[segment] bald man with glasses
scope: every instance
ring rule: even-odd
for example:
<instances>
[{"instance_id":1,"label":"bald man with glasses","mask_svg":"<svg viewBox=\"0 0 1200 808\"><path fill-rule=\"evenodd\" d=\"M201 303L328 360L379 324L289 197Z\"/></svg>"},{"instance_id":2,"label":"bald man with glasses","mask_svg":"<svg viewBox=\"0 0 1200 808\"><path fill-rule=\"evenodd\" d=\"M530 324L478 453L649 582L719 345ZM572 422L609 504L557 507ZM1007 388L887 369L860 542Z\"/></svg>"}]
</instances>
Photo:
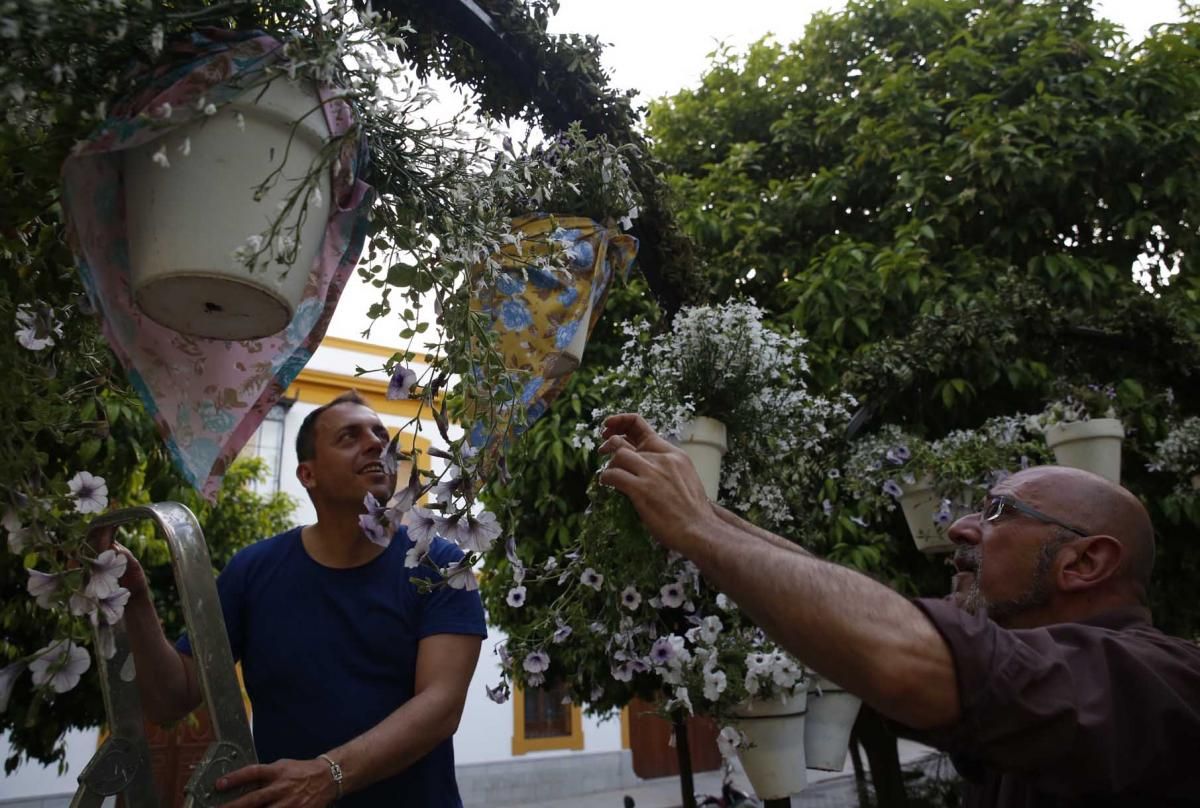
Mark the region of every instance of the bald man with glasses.
<instances>
[{"instance_id":1,"label":"bald man with glasses","mask_svg":"<svg viewBox=\"0 0 1200 808\"><path fill-rule=\"evenodd\" d=\"M600 480L627 495L658 542L683 554L782 645L822 675L838 682L916 737L949 752L967 783L965 806L1167 806L1200 804L1200 647L1154 630L1146 600L1154 561L1154 533L1146 510L1130 492L1088 472L1056 466L1031 468L1013 475L992 488L977 512L957 520L948 533L957 546L951 598L909 600L860 573L817 558L709 502L687 455L656 434L640 416L626 413L606 421L602 451L611 456Z\"/></svg>"}]
</instances>

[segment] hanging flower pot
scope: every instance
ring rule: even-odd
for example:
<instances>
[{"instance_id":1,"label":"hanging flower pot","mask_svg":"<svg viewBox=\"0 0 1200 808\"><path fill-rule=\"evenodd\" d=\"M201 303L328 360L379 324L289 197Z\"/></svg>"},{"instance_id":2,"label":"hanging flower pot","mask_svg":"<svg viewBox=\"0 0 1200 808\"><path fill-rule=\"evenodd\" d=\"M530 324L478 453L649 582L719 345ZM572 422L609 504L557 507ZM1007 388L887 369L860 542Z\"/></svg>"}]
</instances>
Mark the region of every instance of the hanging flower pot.
<instances>
[{"instance_id":1,"label":"hanging flower pot","mask_svg":"<svg viewBox=\"0 0 1200 808\"><path fill-rule=\"evenodd\" d=\"M722 459L728 448L726 428L722 422L712 418L701 416L683 425L680 431L679 446L687 453L703 483L707 496L714 501L718 498Z\"/></svg>"},{"instance_id":2,"label":"hanging flower pot","mask_svg":"<svg viewBox=\"0 0 1200 808\"><path fill-rule=\"evenodd\" d=\"M735 717L736 726L750 742L750 748L739 749L738 755L757 797L761 800L785 798L804 789L807 784L805 757L805 723L807 694L803 691L786 699L779 697L769 700L752 700L744 704Z\"/></svg>"},{"instance_id":3,"label":"hanging flower pot","mask_svg":"<svg viewBox=\"0 0 1200 808\"><path fill-rule=\"evenodd\" d=\"M1121 444L1125 434L1122 422L1115 418L1100 418L1088 420L1054 424L1046 427L1045 436L1047 444L1054 454L1058 464L1093 472L1115 483L1120 483Z\"/></svg>"},{"instance_id":4,"label":"hanging flower pot","mask_svg":"<svg viewBox=\"0 0 1200 808\"><path fill-rule=\"evenodd\" d=\"M807 711L804 732L804 751L807 768L839 772L844 769L851 731L861 706L861 700L828 679L818 678L813 680L808 692Z\"/></svg>"},{"instance_id":5,"label":"hanging flower pot","mask_svg":"<svg viewBox=\"0 0 1200 808\"><path fill-rule=\"evenodd\" d=\"M901 494L898 499L917 548L926 553L951 552L955 546L949 539L946 532L949 522L943 525L938 520L938 515L941 508L941 498L934 489L931 477L922 477L914 483L899 483Z\"/></svg>"},{"instance_id":6,"label":"hanging flower pot","mask_svg":"<svg viewBox=\"0 0 1200 808\"><path fill-rule=\"evenodd\" d=\"M283 215L270 239L271 228L301 180L316 166L330 133L315 85L278 78L251 88L220 108L124 153L125 205L132 288L136 304L152 319L179 332L207 338L235 340L262 338L286 328L303 297L321 247L331 195L329 170L323 171L306 206L300 198ZM256 198L256 188L275 171L277 180Z\"/></svg>"}]
</instances>

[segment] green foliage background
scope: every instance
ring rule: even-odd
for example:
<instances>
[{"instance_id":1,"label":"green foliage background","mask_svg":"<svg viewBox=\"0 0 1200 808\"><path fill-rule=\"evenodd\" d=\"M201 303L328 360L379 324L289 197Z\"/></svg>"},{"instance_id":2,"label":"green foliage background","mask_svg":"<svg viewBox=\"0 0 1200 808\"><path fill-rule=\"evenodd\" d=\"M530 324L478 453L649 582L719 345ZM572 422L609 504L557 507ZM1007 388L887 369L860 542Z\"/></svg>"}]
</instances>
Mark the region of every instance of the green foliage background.
<instances>
[{"instance_id":1,"label":"green foliage background","mask_svg":"<svg viewBox=\"0 0 1200 808\"><path fill-rule=\"evenodd\" d=\"M815 15L802 40L787 46L764 39L744 53L721 49L698 87L654 103L647 121L654 156L668 166L678 215L703 260L711 302L746 294L771 311L778 327L795 327L810 340L814 393L851 392L864 404L858 424L898 423L930 439L1004 413L1037 412L1067 384L1113 384L1130 433L1125 443L1124 482L1147 503L1159 532L1159 561L1152 601L1161 627L1186 636L1200 636L1200 608L1188 594L1200 572L1200 554L1194 539L1200 516L1197 497L1172 493L1176 480L1145 471L1146 456L1165 433L1164 420L1200 409L1197 368L1200 303L1193 258L1200 233L1200 22L1191 8L1182 24L1156 27L1144 43L1133 43L1083 2L1009 2L1005 0L871 0L848 3L845 12ZM588 377L618 356L619 340L604 330L589 345L583 373L508 459L513 482L496 496L515 498L504 520L524 559L542 559L578 531L586 484L598 459L568 446L576 423L588 413ZM823 491L813 491L807 524L794 539L911 594L944 595L948 580L941 563L914 550L901 516L863 529L846 519L829 528L820 516ZM537 608L514 610L503 602L510 580L499 552L484 587L492 620L501 628L520 626ZM1155 267L1144 285L1133 281L1131 267L1138 261ZM616 297L605 311L605 325L629 315ZM1159 263L1179 269L1168 281L1157 276Z\"/></svg>"}]
</instances>

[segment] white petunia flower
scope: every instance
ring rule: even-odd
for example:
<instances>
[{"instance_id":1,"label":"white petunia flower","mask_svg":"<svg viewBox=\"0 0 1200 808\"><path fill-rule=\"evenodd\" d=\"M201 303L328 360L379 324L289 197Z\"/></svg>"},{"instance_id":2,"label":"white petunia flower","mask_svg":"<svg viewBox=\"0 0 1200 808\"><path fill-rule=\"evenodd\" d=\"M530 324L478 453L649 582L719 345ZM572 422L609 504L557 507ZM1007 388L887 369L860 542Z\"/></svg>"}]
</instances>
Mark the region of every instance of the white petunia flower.
<instances>
[{"instance_id":1,"label":"white petunia flower","mask_svg":"<svg viewBox=\"0 0 1200 808\"><path fill-rule=\"evenodd\" d=\"M712 702L716 702L722 692L726 689L727 683L726 673L718 670L704 672L704 687L703 692L704 698Z\"/></svg>"},{"instance_id":2,"label":"white petunia flower","mask_svg":"<svg viewBox=\"0 0 1200 808\"><path fill-rule=\"evenodd\" d=\"M550 663L550 656L543 650L538 650L528 653L523 661L523 667L526 672L534 674L544 673L548 668Z\"/></svg>"},{"instance_id":3,"label":"white petunia flower","mask_svg":"<svg viewBox=\"0 0 1200 808\"><path fill-rule=\"evenodd\" d=\"M98 605L96 600L84 593L77 592L71 595L68 602L69 608L71 613L76 616L81 616L94 617Z\"/></svg>"},{"instance_id":4,"label":"white petunia flower","mask_svg":"<svg viewBox=\"0 0 1200 808\"><path fill-rule=\"evenodd\" d=\"M114 592L98 601L98 607L99 613L105 624L109 626L114 625L120 621L131 595L128 589L120 587Z\"/></svg>"},{"instance_id":5,"label":"white petunia flower","mask_svg":"<svg viewBox=\"0 0 1200 808\"><path fill-rule=\"evenodd\" d=\"M592 567L587 567L581 575L580 580L583 585L588 586L599 592L605 579L603 575L595 571Z\"/></svg>"},{"instance_id":6,"label":"white petunia flower","mask_svg":"<svg viewBox=\"0 0 1200 808\"><path fill-rule=\"evenodd\" d=\"M441 515L433 511L420 507L413 507L409 512L408 536L417 542L425 542L427 547L432 538L443 528L445 520Z\"/></svg>"},{"instance_id":7,"label":"white petunia flower","mask_svg":"<svg viewBox=\"0 0 1200 808\"><path fill-rule=\"evenodd\" d=\"M81 513L100 513L108 507L108 491L105 479L85 471L80 471L68 481L68 487L74 496L76 510Z\"/></svg>"},{"instance_id":8,"label":"white petunia flower","mask_svg":"<svg viewBox=\"0 0 1200 808\"><path fill-rule=\"evenodd\" d=\"M662 605L667 608L678 608L684 604L685 598L684 588L682 584L677 581L664 585L660 590L660 597Z\"/></svg>"},{"instance_id":9,"label":"white petunia flower","mask_svg":"<svg viewBox=\"0 0 1200 808\"><path fill-rule=\"evenodd\" d=\"M478 589L478 582L471 567L461 560L452 562L440 571L450 588L468 591L474 591Z\"/></svg>"},{"instance_id":10,"label":"white petunia flower","mask_svg":"<svg viewBox=\"0 0 1200 808\"><path fill-rule=\"evenodd\" d=\"M59 581L57 575L44 573L36 570L28 569L27 592L34 597L38 606L48 609L51 607L51 599L58 589Z\"/></svg>"},{"instance_id":11,"label":"white petunia flower","mask_svg":"<svg viewBox=\"0 0 1200 808\"><path fill-rule=\"evenodd\" d=\"M526 603L526 587L522 586L511 587L506 596L506 601L509 606L515 608L520 608Z\"/></svg>"},{"instance_id":12,"label":"white petunia flower","mask_svg":"<svg viewBox=\"0 0 1200 808\"><path fill-rule=\"evenodd\" d=\"M486 552L500 535L501 527L496 516L488 511L483 511L478 516L467 514L460 518L457 527L457 543L465 550L477 552Z\"/></svg>"},{"instance_id":13,"label":"white petunia flower","mask_svg":"<svg viewBox=\"0 0 1200 808\"><path fill-rule=\"evenodd\" d=\"M125 573L127 566L127 558L113 549L108 549L101 553L91 564L91 573L85 591L89 596L98 600L108 597L120 589L119 580Z\"/></svg>"},{"instance_id":14,"label":"white petunia flower","mask_svg":"<svg viewBox=\"0 0 1200 808\"><path fill-rule=\"evenodd\" d=\"M32 661L29 666L34 684L39 687L47 684L55 693L64 693L74 688L78 683L83 673L87 671L91 664L90 656L85 649L68 640L60 640L38 651L38 657Z\"/></svg>"},{"instance_id":15,"label":"white petunia flower","mask_svg":"<svg viewBox=\"0 0 1200 808\"><path fill-rule=\"evenodd\" d=\"M642 599L635 586L631 585L622 590L620 597L622 606L631 611L635 611L640 606Z\"/></svg>"}]
</instances>

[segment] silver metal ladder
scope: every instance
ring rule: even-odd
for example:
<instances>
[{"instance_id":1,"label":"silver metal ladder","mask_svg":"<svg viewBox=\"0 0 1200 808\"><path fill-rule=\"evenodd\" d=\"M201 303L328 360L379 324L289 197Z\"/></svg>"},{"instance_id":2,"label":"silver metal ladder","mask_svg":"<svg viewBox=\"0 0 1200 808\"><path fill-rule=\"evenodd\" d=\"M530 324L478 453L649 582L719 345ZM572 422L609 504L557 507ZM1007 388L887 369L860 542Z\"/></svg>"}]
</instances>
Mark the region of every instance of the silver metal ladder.
<instances>
[{"instance_id":1,"label":"silver metal ladder","mask_svg":"<svg viewBox=\"0 0 1200 808\"><path fill-rule=\"evenodd\" d=\"M185 808L203 808L225 804L245 791L216 792L215 783L222 775L256 762L253 741L225 627L210 557L199 523L189 509L180 503L168 502L122 509L100 516L89 525L89 536L99 530L149 519L169 545L171 563L197 668L205 707L209 713L215 737L185 787ZM70 808L98 808L108 796L123 795L125 808L160 808L151 774L149 748L144 731L142 710L135 678L134 662L123 620L113 627L116 651L111 660L99 659L102 693L111 733L83 770Z\"/></svg>"}]
</instances>

